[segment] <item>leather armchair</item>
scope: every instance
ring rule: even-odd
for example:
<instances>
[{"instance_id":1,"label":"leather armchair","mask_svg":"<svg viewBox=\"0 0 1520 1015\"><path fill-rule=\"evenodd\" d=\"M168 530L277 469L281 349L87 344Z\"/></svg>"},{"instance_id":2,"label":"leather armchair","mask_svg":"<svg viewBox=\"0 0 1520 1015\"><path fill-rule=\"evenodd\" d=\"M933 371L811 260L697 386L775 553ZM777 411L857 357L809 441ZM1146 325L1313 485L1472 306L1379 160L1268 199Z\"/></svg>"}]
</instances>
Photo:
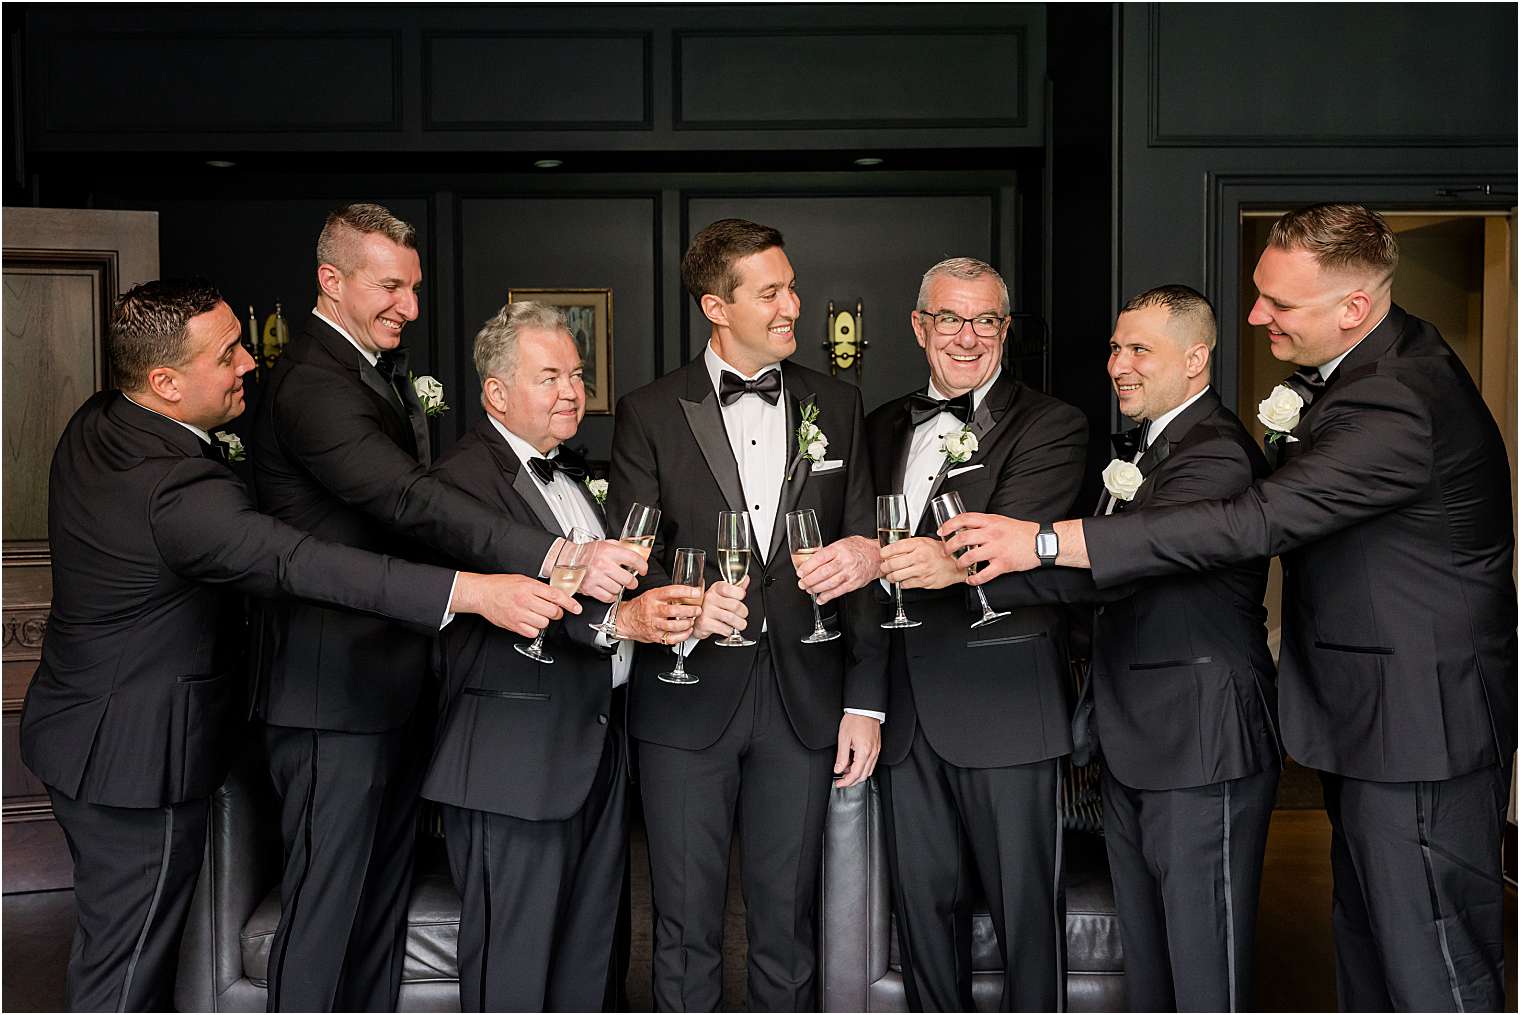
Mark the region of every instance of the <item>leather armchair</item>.
<instances>
[{"instance_id":1,"label":"leather armchair","mask_svg":"<svg viewBox=\"0 0 1520 1015\"><path fill-rule=\"evenodd\" d=\"M875 779L865 784L832 792L824 841L819 936L822 1010L867 1012L908 1010L893 920L881 801ZM1088 833L1066 832L1065 853L1068 1011L1125 1011L1120 935L1102 839ZM996 1011L1002 990L1001 962L990 917L983 908L973 915L972 938L973 999L978 1011Z\"/></svg>"},{"instance_id":2,"label":"leather armchair","mask_svg":"<svg viewBox=\"0 0 1520 1015\"><path fill-rule=\"evenodd\" d=\"M204 863L181 947L174 1003L179 1011L263 1012L266 1008L268 958L280 911L279 887L283 858L278 829L278 807L262 759L252 759L235 771L212 798ZM419 842L416 877L410 907L399 1009L403 1011L459 1011L456 955L460 906L439 841L427 839Z\"/></svg>"}]
</instances>

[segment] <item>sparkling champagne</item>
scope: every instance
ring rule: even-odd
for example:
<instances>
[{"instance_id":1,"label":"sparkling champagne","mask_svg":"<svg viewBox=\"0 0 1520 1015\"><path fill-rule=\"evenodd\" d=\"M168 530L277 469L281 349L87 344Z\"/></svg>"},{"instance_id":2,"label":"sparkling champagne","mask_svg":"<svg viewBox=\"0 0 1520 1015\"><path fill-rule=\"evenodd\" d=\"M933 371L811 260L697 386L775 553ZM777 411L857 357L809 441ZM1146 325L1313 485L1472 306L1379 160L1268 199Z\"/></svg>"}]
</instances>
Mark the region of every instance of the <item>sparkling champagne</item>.
<instances>
[{"instance_id":1,"label":"sparkling champagne","mask_svg":"<svg viewBox=\"0 0 1520 1015\"><path fill-rule=\"evenodd\" d=\"M887 546L908 538L911 531L905 527L878 527L878 538L880 546Z\"/></svg>"},{"instance_id":2,"label":"sparkling champagne","mask_svg":"<svg viewBox=\"0 0 1520 1015\"><path fill-rule=\"evenodd\" d=\"M718 553L719 569L725 582L736 585L743 581L748 572L751 551L747 549L725 549L719 548Z\"/></svg>"},{"instance_id":3,"label":"sparkling champagne","mask_svg":"<svg viewBox=\"0 0 1520 1015\"><path fill-rule=\"evenodd\" d=\"M642 557L647 561L653 546L655 536L651 534L643 536L624 537L620 541Z\"/></svg>"},{"instance_id":4,"label":"sparkling champagne","mask_svg":"<svg viewBox=\"0 0 1520 1015\"><path fill-rule=\"evenodd\" d=\"M804 562L808 560L821 547L805 547L795 549L791 551L791 556L794 566L794 570L800 570Z\"/></svg>"},{"instance_id":5,"label":"sparkling champagne","mask_svg":"<svg viewBox=\"0 0 1520 1015\"><path fill-rule=\"evenodd\" d=\"M551 567L550 582L551 586L563 592L567 595L574 596L578 591L583 581L587 568L583 565L564 565L556 564Z\"/></svg>"}]
</instances>

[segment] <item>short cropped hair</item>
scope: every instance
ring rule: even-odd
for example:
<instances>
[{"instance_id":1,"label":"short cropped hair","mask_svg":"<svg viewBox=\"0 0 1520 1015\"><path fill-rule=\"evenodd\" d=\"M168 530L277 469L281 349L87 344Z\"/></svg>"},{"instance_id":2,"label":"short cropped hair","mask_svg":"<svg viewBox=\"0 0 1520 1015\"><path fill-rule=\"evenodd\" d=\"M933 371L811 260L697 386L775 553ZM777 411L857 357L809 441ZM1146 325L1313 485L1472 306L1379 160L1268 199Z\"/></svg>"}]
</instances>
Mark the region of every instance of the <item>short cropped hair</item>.
<instances>
[{"instance_id":1,"label":"short cropped hair","mask_svg":"<svg viewBox=\"0 0 1520 1015\"><path fill-rule=\"evenodd\" d=\"M378 233L396 244L409 249L416 249L416 230L412 225L397 217L381 205L370 203L352 203L331 211L318 238L316 253L318 266L328 263L347 275L359 266L358 246L364 235Z\"/></svg>"},{"instance_id":2,"label":"short cropped hair","mask_svg":"<svg viewBox=\"0 0 1520 1015\"><path fill-rule=\"evenodd\" d=\"M929 269L922 278L915 308L921 311L934 309L927 306L928 291L934 279L940 277L948 277L966 281L970 281L989 276L997 282L1000 294L999 314L1008 315L1011 306L1007 286L999 272L990 265L978 259L967 257L956 257L941 261Z\"/></svg>"},{"instance_id":3,"label":"short cropped hair","mask_svg":"<svg viewBox=\"0 0 1520 1015\"><path fill-rule=\"evenodd\" d=\"M1306 207L1284 214L1272 224L1267 245L1287 251L1306 250L1323 270L1373 273L1381 283L1391 279L1399 261L1399 245L1395 235L1381 215L1359 204L1329 203Z\"/></svg>"},{"instance_id":4,"label":"short cropped hair","mask_svg":"<svg viewBox=\"0 0 1520 1015\"><path fill-rule=\"evenodd\" d=\"M544 330L570 333L567 317L562 309L556 306L536 301L521 301L506 304L482 326L475 339L473 358L482 386L488 377L494 376L504 380L510 378L516 368L518 356L518 337L523 330Z\"/></svg>"},{"instance_id":5,"label":"short cropped hair","mask_svg":"<svg viewBox=\"0 0 1520 1015\"><path fill-rule=\"evenodd\" d=\"M727 218L711 223L694 237L681 261L681 280L699 307L704 294L718 295L726 303L731 302L740 281L734 266L739 259L773 248L784 248L784 238L778 229L737 218Z\"/></svg>"},{"instance_id":6,"label":"short cropped hair","mask_svg":"<svg viewBox=\"0 0 1520 1015\"><path fill-rule=\"evenodd\" d=\"M1211 303L1203 294L1186 285L1170 284L1151 288L1134 296L1121 307L1120 314L1159 306L1166 308L1172 321L1178 321L1191 328L1199 339L1211 350L1215 348L1217 337L1217 319Z\"/></svg>"},{"instance_id":7,"label":"short cropped hair","mask_svg":"<svg viewBox=\"0 0 1520 1015\"><path fill-rule=\"evenodd\" d=\"M142 389L151 370L160 366L181 367L191 358L192 352L188 347L187 325L192 318L211 311L223 301L220 292L204 278L182 278L148 281L133 287L114 302L109 325L111 369L116 386L128 392Z\"/></svg>"}]
</instances>

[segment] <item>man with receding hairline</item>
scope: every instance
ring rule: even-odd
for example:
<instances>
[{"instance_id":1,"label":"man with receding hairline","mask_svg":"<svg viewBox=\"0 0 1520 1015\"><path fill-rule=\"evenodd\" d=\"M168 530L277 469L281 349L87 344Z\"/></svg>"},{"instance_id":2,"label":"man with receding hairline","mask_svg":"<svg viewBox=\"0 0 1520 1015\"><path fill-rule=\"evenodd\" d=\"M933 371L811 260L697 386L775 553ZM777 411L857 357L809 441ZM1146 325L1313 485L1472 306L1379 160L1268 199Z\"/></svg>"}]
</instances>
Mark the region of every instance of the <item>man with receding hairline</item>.
<instances>
[{"instance_id":1,"label":"man with receding hairline","mask_svg":"<svg viewBox=\"0 0 1520 1015\"><path fill-rule=\"evenodd\" d=\"M1340 1003L1347 1010L1501 1010L1503 1002L1500 835L1515 744L1516 607L1509 466L1501 435L1468 372L1434 327L1392 303L1399 243L1382 217L1359 205L1330 203L1289 212L1275 222L1253 278L1259 293L1248 320L1265 329L1275 357L1301 368L1262 407L1276 470L1232 499L1048 525L982 516L949 545L978 544L965 558L991 561L984 577L1046 563L1090 568L1099 587L1281 554L1284 568L1284 625L1280 664L1282 733L1289 755L1321 772L1332 830L1333 918Z\"/></svg>"},{"instance_id":2,"label":"man with receding hairline","mask_svg":"<svg viewBox=\"0 0 1520 1015\"><path fill-rule=\"evenodd\" d=\"M257 710L264 723L271 771L282 801L281 824L287 859L281 890L281 915L269 958L269 1010L394 1010L402 972L419 785L429 757L432 716L431 639L354 613L291 601L266 611ZM257 412L251 455L260 505L292 525L329 539L368 549L435 551L455 560L531 576L545 575L562 536L509 518L427 474L431 456L427 417L410 379L401 333L417 317L421 272L413 227L377 204L352 204L330 214L317 243L317 307L270 375ZM644 568L619 547L604 543L592 557L586 584L606 597L633 577L620 564Z\"/></svg>"},{"instance_id":3,"label":"man with receding hairline","mask_svg":"<svg viewBox=\"0 0 1520 1015\"><path fill-rule=\"evenodd\" d=\"M1255 922L1264 849L1280 771L1274 665L1267 647L1262 603L1269 561L1261 558L1203 572L1150 578L1098 589L1090 572L1069 568L1005 575L984 586L991 602L1002 609L1040 603L1093 604L1091 666L1074 725L1078 752L1102 751L1103 829L1122 934L1127 1004L1135 1011L1231 1011L1252 1009ZM1167 285L1144 291L1123 306L1110 341L1108 372L1121 412L1141 425L1115 437L1115 458L1104 471L1105 488L1095 514L1105 516L1235 495L1267 472L1267 463L1250 434L1209 385L1216 322L1208 299L1185 285Z\"/></svg>"}]
</instances>

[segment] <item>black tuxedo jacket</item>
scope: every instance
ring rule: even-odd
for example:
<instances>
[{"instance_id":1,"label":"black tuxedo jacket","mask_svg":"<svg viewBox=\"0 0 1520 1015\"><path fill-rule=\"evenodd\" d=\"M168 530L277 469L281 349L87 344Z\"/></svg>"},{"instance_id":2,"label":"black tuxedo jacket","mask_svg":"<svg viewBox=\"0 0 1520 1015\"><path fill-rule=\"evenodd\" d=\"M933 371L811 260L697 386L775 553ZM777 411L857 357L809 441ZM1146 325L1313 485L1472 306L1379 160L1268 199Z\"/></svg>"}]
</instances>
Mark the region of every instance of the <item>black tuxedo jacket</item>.
<instances>
[{"instance_id":1,"label":"black tuxedo jacket","mask_svg":"<svg viewBox=\"0 0 1520 1015\"><path fill-rule=\"evenodd\" d=\"M1373 782L1443 780L1510 757L1515 747L1516 606L1509 469L1500 433L1465 368L1433 327L1394 306L1385 320L1353 349L1303 414L1280 468L1233 499L1089 520L1085 534L1096 580L1100 586L1184 570L1204 570L1280 553L1284 568L1284 633L1280 659L1282 732L1289 753L1307 766Z\"/></svg>"},{"instance_id":2,"label":"black tuxedo jacket","mask_svg":"<svg viewBox=\"0 0 1520 1015\"><path fill-rule=\"evenodd\" d=\"M586 618L596 619L606 606L586 597L578 597L584 611L555 623L545 637L555 663L544 666L519 654L514 647L525 639L474 617L457 617L442 635L446 672L446 708L440 736L421 795L448 804L532 820L561 820L577 812L589 792L601 758L610 715L612 651L597 647ZM433 470L433 475L514 521L558 533L561 527L529 472L487 418L480 421ZM587 493L587 501L600 516L600 508Z\"/></svg>"},{"instance_id":3,"label":"black tuxedo jacket","mask_svg":"<svg viewBox=\"0 0 1520 1015\"><path fill-rule=\"evenodd\" d=\"M251 454L260 508L296 527L327 539L366 549L416 555L419 542L473 570L537 574L554 537L537 526L520 526L427 474L428 444L425 418L409 383L400 383L406 402L342 335L314 315L272 371L257 410ZM270 724L358 732L376 732L401 726L411 714L428 672L431 639L370 617L298 602L276 603L264 617L259 712Z\"/></svg>"},{"instance_id":4,"label":"black tuxedo jacket","mask_svg":"<svg viewBox=\"0 0 1520 1015\"><path fill-rule=\"evenodd\" d=\"M802 407L810 402L819 408L817 425L830 440L828 457L844 465L817 473L804 459L782 483L768 558L753 552L746 604L749 611L747 636L759 640L763 623L769 622L768 644L790 720L800 741L813 750L835 745L843 707L886 711L885 639L876 602L868 587L824 605L825 624L843 631L842 639L807 646L799 641L814 627L809 597L798 586L785 537L786 511L814 508L825 543L850 535L874 536L874 495L865 446L861 398L857 388L787 361L781 365L788 416L788 462L796 459L794 435ZM715 561L718 512L745 509L745 495L704 358L697 359L621 399L617 409L608 497L608 520L619 527L634 502L660 507L663 518L642 590L666 584L675 549L684 546L707 550L707 584L720 580ZM655 677L673 663L673 653L661 646L639 646L631 688L630 729L635 738L685 749L702 749L716 742L738 706L753 662L754 648L719 648L711 637L696 645L686 663L702 680L696 685L670 685ZM747 491L751 497L778 496L775 491Z\"/></svg>"},{"instance_id":5,"label":"black tuxedo jacket","mask_svg":"<svg viewBox=\"0 0 1520 1015\"><path fill-rule=\"evenodd\" d=\"M891 632L889 720L883 729L882 763L896 764L906 757L918 725L939 756L961 767L996 767L1034 762L1071 752L1063 609L1032 605L991 626L973 630L969 625L981 614L978 598L965 584L956 584L941 590L904 590L909 615L923 626ZM1022 385L1005 371L986 393L970 422L980 447L966 462L954 466L944 460L914 534L934 538L937 528L928 500L942 493L959 492L966 509L1031 518L1064 517L1070 513L1083 480L1088 429L1085 417L1077 409ZM880 491L902 493L912 434L909 394L881 405L867 419L868 447ZM879 582L868 587L885 603ZM887 618L884 605L878 605L878 622Z\"/></svg>"},{"instance_id":6,"label":"black tuxedo jacket","mask_svg":"<svg viewBox=\"0 0 1520 1015\"><path fill-rule=\"evenodd\" d=\"M1275 668L1266 643L1264 596L1269 560L1260 558L1208 571L1159 577L1098 590L1090 571L1065 568L1002 576L985 586L990 600L1002 609L1042 602L1095 603L1090 684L1105 764L1118 781L1135 789L1164 790L1204 785L1238 778L1281 765L1276 726ZM1267 462L1251 436L1211 389L1166 425L1137 464L1145 480L1131 501L1116 503L1116 514L1234 496L1267 474Z\"/></svg>"},{"instance_id":7,"label":"black tuxedo jacket","mask_svg":"<svg viewBox=\"0 0 1520 1015\"><path fill-rule=\"evenodd\" d=\"M207 796L223 781L245 704L241 591L261 596L294 595L436 627L449 601L453 573L328 544L256 512L242 483L187 429L110 391L96 394L70 419L55 453L50 472L49 519L54 595L41 663L28 691L20 727L22 760L42 781L74 799L119 807L158 807Z\"/></svg>"}]
</instances>

